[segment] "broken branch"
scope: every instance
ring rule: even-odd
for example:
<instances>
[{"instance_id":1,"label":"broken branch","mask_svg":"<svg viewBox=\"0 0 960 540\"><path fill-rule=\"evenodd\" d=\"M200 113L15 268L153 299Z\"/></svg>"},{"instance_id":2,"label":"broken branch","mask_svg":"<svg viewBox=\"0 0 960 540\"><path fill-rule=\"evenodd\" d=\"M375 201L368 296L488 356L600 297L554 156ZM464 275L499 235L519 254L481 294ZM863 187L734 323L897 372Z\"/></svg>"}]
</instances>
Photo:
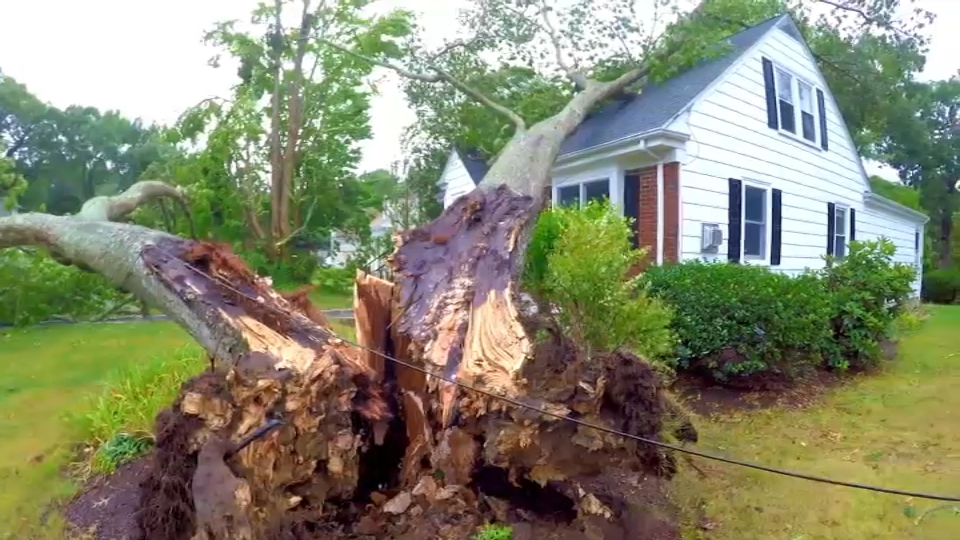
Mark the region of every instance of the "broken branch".
<instances>
[{"instance_id":1,"label":"broken branch","mask_svg":"<svg viewBox=\"0 0 960 540\"><path fill-rule=\"evenodd\" d=\"M337 43L325 39L320 41L324 44L344 53L378 66L391 70L408 79L431 83L442 82L447 82L462 92L485 106L507 118L520 130L526 129L526 123L516 112L498 103L488 96L456 78L448 72L433 63L427 67L435 73L425 73L415 72L397 64L381 60L359 53Z\"/></svg>"}]
</instances>

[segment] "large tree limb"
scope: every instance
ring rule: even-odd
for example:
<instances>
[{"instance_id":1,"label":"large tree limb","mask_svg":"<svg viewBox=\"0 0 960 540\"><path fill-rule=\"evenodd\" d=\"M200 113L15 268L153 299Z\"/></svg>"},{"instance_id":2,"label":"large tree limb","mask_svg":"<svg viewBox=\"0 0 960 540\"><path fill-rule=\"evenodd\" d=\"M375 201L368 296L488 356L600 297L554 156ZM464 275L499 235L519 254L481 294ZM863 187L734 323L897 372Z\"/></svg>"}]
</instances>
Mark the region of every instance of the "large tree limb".
<instances>
[{"instance_id":1,"label":"large tree limb","mask_svg":"<svg viewBox=\"0 0 960 540\"><path fill-rule=\"evenodd\" d=\"M520 130L526 129L526 123L521 116L509 108L497 102L485 94L461 81L435 64L431 64L427 67L434 73L426 73L416 72L395 63L374 58L357 52L349 48L326 39L320 41L330 47L369 63L378 66L391 70L408 79L431 83L446 82L483 105L507 118Z\"/></svg>"}]
</instances>

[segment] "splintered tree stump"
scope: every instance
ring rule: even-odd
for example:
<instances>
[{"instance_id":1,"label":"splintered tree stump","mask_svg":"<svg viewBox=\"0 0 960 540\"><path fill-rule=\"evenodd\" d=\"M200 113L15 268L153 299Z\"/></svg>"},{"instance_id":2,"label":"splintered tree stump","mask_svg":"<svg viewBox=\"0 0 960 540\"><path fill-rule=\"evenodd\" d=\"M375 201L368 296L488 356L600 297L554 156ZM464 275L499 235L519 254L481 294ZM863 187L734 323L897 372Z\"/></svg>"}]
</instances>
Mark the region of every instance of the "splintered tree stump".
<instances>
[{"instance_id":1,"label":"splintered tree stump","mask_svg":"<svg viewBox=\"0 0 960 540\"><path fill-rule=\"evenodd\" d=\"M521 524L535 537L616 539L637 537L649 497L639 488L646 477L673 474L673 459L651 446L566 421L568 417L652 439L660 438L668 408L657 373L641 359L623 350L588 357L555 327L547 339L532 340L514 301L525 235L534 220L532 199L501 188L464 195L432 223L399 236L392 260L396 284L359 272L354 290L357 347L334 336L302 291L283 297L245 267L227 248L215 244L171 239L144 246L140 257L150 270L218 340L197 336L215 359L210 370L185 384L175 404L158 417L154 472L144 483L139 525L148 540L313 538L420 539L468 540L482 523L493 520ZM273 418L283 425L234 454L231 448ZM495 398L501 395L529 407Z\"/></svg>"}]
</instances>

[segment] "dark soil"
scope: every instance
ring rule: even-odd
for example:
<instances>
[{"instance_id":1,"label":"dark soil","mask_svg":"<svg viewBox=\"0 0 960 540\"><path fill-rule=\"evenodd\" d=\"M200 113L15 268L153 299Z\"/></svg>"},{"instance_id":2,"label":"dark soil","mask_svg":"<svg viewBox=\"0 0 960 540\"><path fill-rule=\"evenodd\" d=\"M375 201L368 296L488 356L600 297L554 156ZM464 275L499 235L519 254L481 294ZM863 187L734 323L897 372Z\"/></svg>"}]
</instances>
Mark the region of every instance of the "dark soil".
<instances>
[{"instance_id":1,"label":"dark soil","mask_svg":"<svg viewBox=\"0 0 960 540\"><path fill-rule=\"evenodd\" d=\"M113 475L97 477L88 482L82 491L68 503L64 509L64 516L67 523L79 534L89 534L97 540L137 540L141 536L135 519L140 505L140 482L149 475L152 462L150 455L121 466Z\"/></svg>"},{"instance_id":2,"label":"dark soil","mask_svg":"<svg viewBox=\"0 0 960 540\"><path fill-rule=\"evenodd\" d=\"M690 410L702 416L706 416L731 412L756 410L774 407L804 408L814 404L829 390L838 386L850 377L848 376L826 371L817 370L792 382L790 386L784 385L776 389L754 390L744 390L722 386L705 378L687 375L683 375L673 384L673 390Z\"/></svg>"}]
</instances>

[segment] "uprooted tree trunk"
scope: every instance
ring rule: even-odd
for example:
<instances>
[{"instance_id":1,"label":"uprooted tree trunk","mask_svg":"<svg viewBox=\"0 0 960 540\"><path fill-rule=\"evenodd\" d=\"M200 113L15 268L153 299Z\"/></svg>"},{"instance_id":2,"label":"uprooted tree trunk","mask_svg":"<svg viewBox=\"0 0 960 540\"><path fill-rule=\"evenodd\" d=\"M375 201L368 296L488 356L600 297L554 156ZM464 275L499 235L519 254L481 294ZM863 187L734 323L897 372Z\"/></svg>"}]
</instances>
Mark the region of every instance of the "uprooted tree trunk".
<instances>
[{"instance_id":1,"label":"uprooted tree trunk","mask_svg":"<svg viewBox=\"0 0 960 540\"><path fill-rule=\"evenodd\" d=\"M645 362L623 351L590 358L554 328L551 339L534 342L528 329L539 324L519 311L515 298L526 235L543 202L539 193L563 135L587 112L571 102L569 116L520 134L500 161L517 164L526 153L527 181L506 182L510 165L497 165L477 190L460 199L431 224L402 234L392 259L396 284L362 274L357 279L355 302L358 348L334 335L301 294L285 298L256 276L225 246L180 238L134 225L113 223L133 198L130 193L102 199L72 218L29 213L0 219L0 247L31 244L44 246L60 259L100 273L166 313L189 332L211 356L211 370L185 384L177 401L157 419L153 474L144 482L139 522L146 539L312 538L325 532L337 537L467 539L485 520L529 521L538 537L557 527L595 538L635 538L645 509L640 480L650 473L671 473L673 460L655 448L546 415L485 395L490 392L537 408L650 438L659 438L667 406L657 376ZM480 390L465 389L384 358L384 354ZM281 426L236 451L237 445L270 421L281 421ZM157 195L183 196L154 187Z\"/></svg>"}]
</instances>

